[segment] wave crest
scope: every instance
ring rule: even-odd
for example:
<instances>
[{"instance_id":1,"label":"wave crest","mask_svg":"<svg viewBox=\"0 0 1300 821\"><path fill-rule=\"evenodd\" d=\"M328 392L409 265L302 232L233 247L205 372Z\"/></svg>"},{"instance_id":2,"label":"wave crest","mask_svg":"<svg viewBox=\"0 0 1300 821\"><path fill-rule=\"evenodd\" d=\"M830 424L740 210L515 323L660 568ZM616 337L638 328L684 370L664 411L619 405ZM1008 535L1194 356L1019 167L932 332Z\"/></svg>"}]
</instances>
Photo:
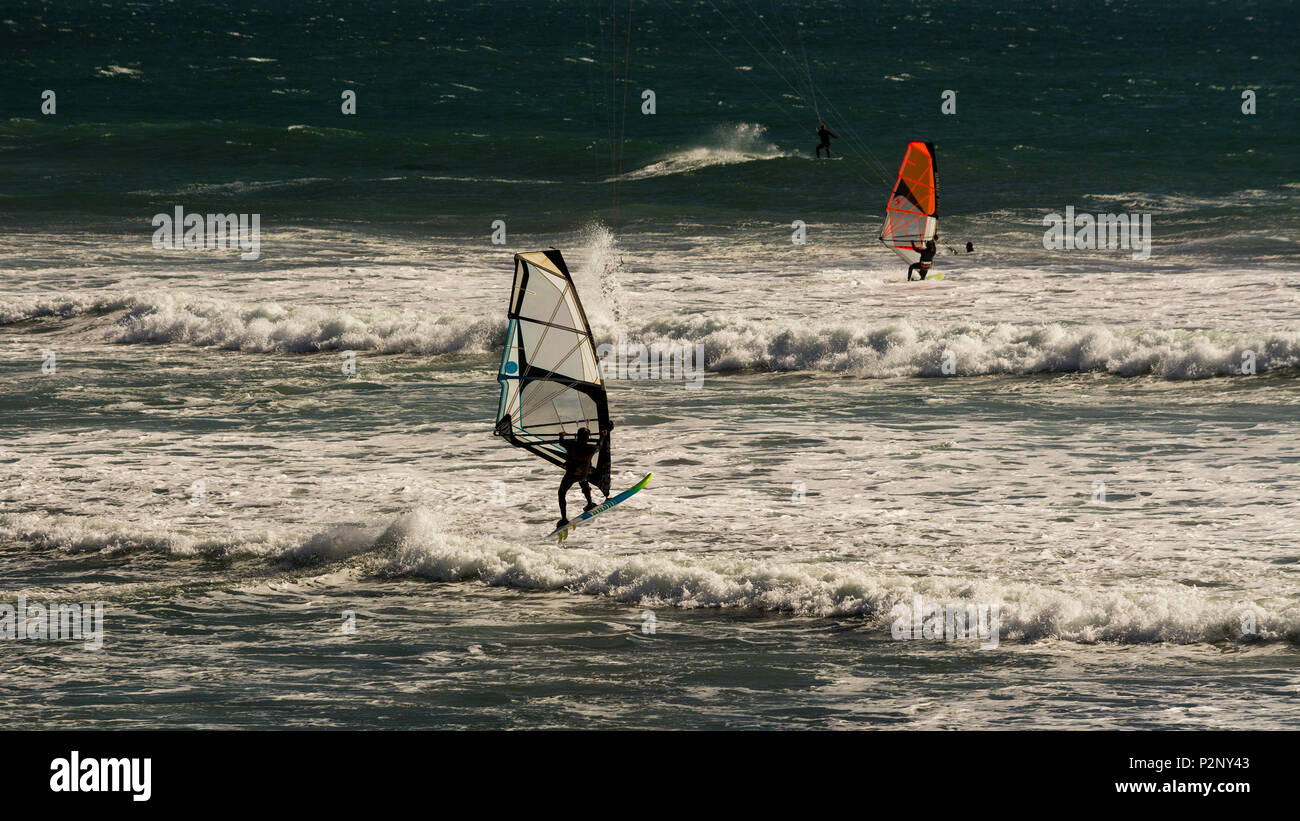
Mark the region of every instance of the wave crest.
<instances>
[{"instance_id":1,"label":"wave crest","mask_svg":"<svg viewBox=\"0 0 1300 821\"><path fill-rule=\"evenodd\" d=\"M663 347L703 343L708 371L751 369L824 371L865 377L944 376L944 362L950 360L957 376L1012 374L1100 372L1123 376L1149 375L1175 380L1239 374L1247 351L1253 354L1257 372L1300 367L1300 332L1276 332L1261 334L1176 330L1126 330L1103 326L1075 326L1058 324L1018 325L1003 323L975 323L943 325L894 321L877 324L808 326L777 323L734 323L705 318L659 320L645 325L639 342Z\"/></svg>"},{"instance_id":2,"label":"wave crest","mask_svg":"<svg viewBox=\"0 0 1300 821\"><path fill-rule=\"evenodd\" d=\"M706 370L714 373L743 370L818 371L872 378L945 376L945 361L951 361L955 376L1016 375L1043 373L1106 373L1126 377L1146 375L1172 380L1238 375L1253 354L1256 373L1300 367L1300 331L1261 332L1131 328L1101 325L978 323L938 324L898 320L809 324L775 320L733 320L716 316L669 316L638 325L621 320L612 245L583 264L583 275L600 284L603 300L592 304L598 332L616 333L632 343L678 350L703 344ZM429 355L498 353L505 331L505 318L478 319L412 314L361 314L335 308L283 306L277 303L241 304L151 291L147 294L25 299L0 306L0 323L101 314L111 323L109 338L117 343L175 343L260 353L307 353L326 350L352 350Z\"/></svg>"},{"instance_id":3,"label":"wave crest","mask_svg":"<svg viewBox=\"0 0 1300 821\"><path fill-rule=\"evenodd\" d=\"M807 617L864 617L876 628L889 629L895 605L911 605L917 596L938 605L999 604L1001 639L1015 641L1057 639L1080 642L1148 643L1153 642L1196 643L1230 640L1241 636L1242 615L1249 612L1258 627L1251 640L1300 640L1300 608L1293 605L1274 613L1250 601L1213 600L1196 588L1174 585L1118 591L1067 591L1015 583L999 584L970 579L891 577L839 563L831 564L777 562L758 559L684 555L606 556L582 550L524 546L456 533L435 513L421 508L393 522L385 536L393 550L383 571L389 575L419 577L444 582L478 581L489 585L600 596L641 607L746 608Z\"/></svg>"},{"instance_id":4,"label":"wave crest","mask_svg":"<svg viewBox=\"0 0 1300 821\"><path fill-rule=\"evenodd\" d=\"M756 123L740 123L720 126L713 131L709 144L677 152L637 170L610 178L605 182L622 181L632 181L691 172L718 165L727 165L785 157L798 156L797 152L784 151L766 138L766 127Z\"/></svg>"},{"instance_id":5,"label":"wave crest","mask_svg":"<svg viewBox=\"0 0 1300 821\"><path fill-rule=\"evenodd\" d=\"M912 605L916 598L941 606L998 605L999 640L1028 642L1047 639L1128 644L1162 642L1185 644L1246 640L1300 642L1300 605L1290 603L1271 609L1257 602L1219 597L1202 589L1170 583L1111 590L1064 589L1025 583L942 577L888 576L872 568L842 561L795 563L751 557L665 553L637 556L611 556L581 549L522 545L479 534L468 535L438 512L421 507L392 521L381 534L377 526L337 525L305 538L267 532L214 538L190 533L125 525L97 518L17 514L0 514L0 537L73 553L117 553L142 549L178 557L257 557L269 563L268 572L279 573L286 564L305 568L340 562L384 576L447 582L476 582L494 586L602 597L640 607L748 609L812 618L860 617L875 629L890 631L896 605ZM1243 639L1243 617L1249 614L1256 632Z\"/></svg>"}]
</instances>

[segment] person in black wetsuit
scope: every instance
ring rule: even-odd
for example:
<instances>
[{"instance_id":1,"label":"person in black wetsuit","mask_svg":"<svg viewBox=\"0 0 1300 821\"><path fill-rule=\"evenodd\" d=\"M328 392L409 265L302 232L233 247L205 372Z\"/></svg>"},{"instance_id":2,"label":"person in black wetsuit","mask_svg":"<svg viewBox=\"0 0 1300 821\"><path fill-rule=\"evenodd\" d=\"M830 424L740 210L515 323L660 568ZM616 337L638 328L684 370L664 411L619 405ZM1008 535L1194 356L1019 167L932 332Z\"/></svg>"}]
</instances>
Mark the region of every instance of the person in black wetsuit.
<instances>
[{"instance_id":1,"label":"person in black wetsuit","mask_svg":"<svg viewBox=\"0 0 1300 821\"><path fill-rule=\"evenodd\" d=\"M912 281L912 275L914 270L919 272L919 276L920 280L925 280L934 257L937 251L937 246L936 239L927 240L922 248L917 248L915 242L912 243L912 249L920 253L920 260L908 267L908 281Z\"/></svg>"},{"instance_id":2,"label":"person in black wetsuit","mask_svg":"<svg viewBox=\"0 0 1300 821\"><path fill-rule=\"evenodd\" d=\"M585 427L578 430L575 438L566 441L567 434L562 431L559 436L559 445L566 451L565 464L565 472L559 487L559 504L561 515L557 528L568 524L566 495L574 483L578 483L587 503L583 512L589 511L597 506L592 499L588 478L593 457L597 454L604 439L609 433L609 429L601 430L599 439L593 444L590 440L590 431Z\"/></svg>"},{"instance_id":3,"label":"person in black wetsuit","mask_svg":"<svg viewBox=\"0 0 1300 821\"><path fill-rule=\"evenodd\" d=\"M966 244L966 253L974 253L974 247L972 242L968 241Z\"/></svg>"},{"instance_id":4,"label":"person in black wetsuit","mask_svg":"<svg viewBox=\"0 0 1300 821\"><path fill-rule=\"evenodd\" d=\"M819 139L819 144L816 150L817 156L820 159L820 152L825 149L827 158L831 158L830 143L830 138L838 138L838 136L829 131L825 123L821 123L817 132Z\"/></svg>"}]
</instances>

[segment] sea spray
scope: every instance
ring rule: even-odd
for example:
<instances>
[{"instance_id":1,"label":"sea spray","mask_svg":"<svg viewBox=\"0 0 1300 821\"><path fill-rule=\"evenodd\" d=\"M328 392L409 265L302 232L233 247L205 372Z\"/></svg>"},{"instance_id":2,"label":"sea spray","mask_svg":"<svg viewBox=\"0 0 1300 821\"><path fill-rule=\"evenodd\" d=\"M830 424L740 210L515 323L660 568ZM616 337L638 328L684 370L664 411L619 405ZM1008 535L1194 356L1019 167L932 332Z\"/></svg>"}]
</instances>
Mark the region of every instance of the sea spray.
<instances>
[{"instance_id":1,"label":"sea spray","mask_svg":"<svg viewBox=\"0 0 1300 821\"><path fill-rule=\"evenodd\" d=\"M611 230L598 220L582 226L577 235L577 264L571 273L574 277L589 321L596 325L609 326L613 335L620 333L626 316L618 274L623 262L616 238Z\"/></svg>"},{"instance_id":2,"label":"sea spray","mask_svg":"<svg viewBox=\"0 0 1300 821\"><path fill-rule=\"evenodd\" d=\"M692 172L712 166L727 165L786 157L799 156L799 152L784 150L768 139L765 126L755 123L734 123L717 126L711 133L706 145L693 147L675 152L642 168L609 180L632 181Z\"/></svg>"}]
</instances>

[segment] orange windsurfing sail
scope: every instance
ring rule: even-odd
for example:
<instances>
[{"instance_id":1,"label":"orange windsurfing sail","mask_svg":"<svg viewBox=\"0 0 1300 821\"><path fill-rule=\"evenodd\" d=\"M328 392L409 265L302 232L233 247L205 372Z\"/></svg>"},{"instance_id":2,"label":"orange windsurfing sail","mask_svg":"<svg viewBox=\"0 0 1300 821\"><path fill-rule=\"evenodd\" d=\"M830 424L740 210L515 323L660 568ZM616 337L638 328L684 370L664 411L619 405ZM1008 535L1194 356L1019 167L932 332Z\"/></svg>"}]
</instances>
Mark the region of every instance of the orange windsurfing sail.
<instances>
[{"instance_id":1,"label":"orange windsurfing sail","mask_svg":"<svg viewBox=\"0 0 1300 821\"><path fill-rule=\"evenodd\" d=\"M934 144L929 142L909 142L899 172L898 178L886 207L886 220L879 239L910 264L919 261L921 251L926 240L936 237L938 208L937 185L937 165Z\"/></svg>"}]
</instances>

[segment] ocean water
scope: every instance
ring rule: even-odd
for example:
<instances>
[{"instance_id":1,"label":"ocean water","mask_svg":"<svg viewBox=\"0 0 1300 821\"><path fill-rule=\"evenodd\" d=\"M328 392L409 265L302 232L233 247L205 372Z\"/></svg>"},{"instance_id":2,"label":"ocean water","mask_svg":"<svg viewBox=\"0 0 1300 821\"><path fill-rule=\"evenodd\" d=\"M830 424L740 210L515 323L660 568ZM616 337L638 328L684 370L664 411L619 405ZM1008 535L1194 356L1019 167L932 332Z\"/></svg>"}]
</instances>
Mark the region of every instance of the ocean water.
<instances>
[{"instance_id":1,"label":"ocean water","mask_svg":"<svg viewBox=\"0 0 1300 821\"><path fill-rule=\"evenodd\" d=\"M1300 56L1289 44L1290 3L1066 3L1008 11L992 3L565 3L524 4L288 3L257 11L232 3L7 4L0 23L7 80L0 94L0 604L103 602L103 643L4 639L3 727L692 728L1298 728L1300 681L1300 389ZM558 546L542 538L555 523L556 470L492 437L513 252L554 246L564 251L599 340L703 348L700 378L611 380L616 487L655 472L650 488ZM943 279L906 284L903 264L874 239L904 143L917 138L938 145ZM152 216L185 210L261 214L261 255L154 249ZM1152 252L1045 250L1042 217L1065 210L1151 214ZM996 637L943 639L901 632L897 607L921 604L996 617ZM835 163L812 160L818 119L838 134ZM357 91L357 115L338 112L343 88ZM57 92L57 114L40 114L42 90ZM957 114L939 113L946 89L956 90ZM1244 89L1256 91L1257 113L1241 113ZM793 221L806 222L807 244L791 243ZM643 90L655 91L656 114L641 114Z\"/></svg>"}]
</instances>

